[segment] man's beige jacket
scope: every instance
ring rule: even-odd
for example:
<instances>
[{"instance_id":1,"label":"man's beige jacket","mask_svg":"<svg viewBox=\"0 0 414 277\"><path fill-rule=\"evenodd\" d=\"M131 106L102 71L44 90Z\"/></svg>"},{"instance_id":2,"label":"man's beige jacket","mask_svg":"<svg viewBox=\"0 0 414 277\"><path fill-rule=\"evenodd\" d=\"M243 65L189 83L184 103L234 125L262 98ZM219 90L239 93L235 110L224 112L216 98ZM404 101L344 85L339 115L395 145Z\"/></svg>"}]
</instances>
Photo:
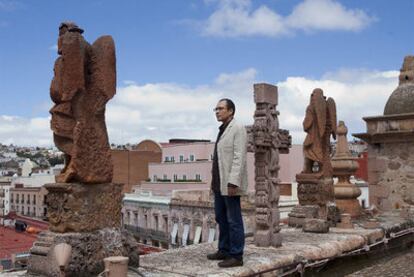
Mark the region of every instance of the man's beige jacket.
<instances>
[{"instance_id":1,"label":"man's beige jacket","mask_svg":"<svg viewBox=\"0 0 414 277\"><path fill-rule=\"evenodd\" d=\"M248 181L247 180L247 135L245 127L237 122L234 118L226 128L217 145L218 162L220 178L220 189L222 195L228 195L228 183L238 186L237 193L236 195L241 195L246 194Z\"/></svg>"}]
</instances>

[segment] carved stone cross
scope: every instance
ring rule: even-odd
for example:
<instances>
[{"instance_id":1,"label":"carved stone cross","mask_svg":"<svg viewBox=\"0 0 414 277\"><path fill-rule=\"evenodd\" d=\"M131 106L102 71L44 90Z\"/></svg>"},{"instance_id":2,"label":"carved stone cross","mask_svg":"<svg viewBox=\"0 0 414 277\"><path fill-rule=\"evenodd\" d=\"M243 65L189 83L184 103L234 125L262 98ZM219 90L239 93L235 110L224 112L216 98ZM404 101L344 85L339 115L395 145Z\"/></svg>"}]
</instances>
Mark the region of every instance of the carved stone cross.
<instances>
[{"instance_id":1,"label":"carved stone cross","mask_svg":"<svg viewBox=\"0 0 414 277\"><path fill-rule=\"evenodd\" d=\"M291 137L288 131L279 129L278 115L279 113L276 109L278 98L278 94L277 87L269 84L261 83L263 84L254 84L254 99L256 104L256 108L254 116L254 124L248 127L248 152L255 152L255 185L256 197L255 201L256 211L256 219L255 244L258 246L271 246L276 247L281 246L282 239L281 239L279 223L280 219L280 214L278 206L280 193L278 174L279 170L279 153L288 153L291 145Z\"/></svg>"}]
</instances>

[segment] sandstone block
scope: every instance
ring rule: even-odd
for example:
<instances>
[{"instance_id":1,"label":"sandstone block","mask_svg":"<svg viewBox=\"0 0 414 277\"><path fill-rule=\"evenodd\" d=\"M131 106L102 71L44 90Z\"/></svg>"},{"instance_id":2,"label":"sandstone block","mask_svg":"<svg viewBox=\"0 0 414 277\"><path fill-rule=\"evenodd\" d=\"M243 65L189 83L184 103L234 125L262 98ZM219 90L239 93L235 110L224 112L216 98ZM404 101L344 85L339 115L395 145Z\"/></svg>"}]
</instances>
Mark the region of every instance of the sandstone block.
<instances>
[{"instance_id":1,"label":"sandstone block","mask_svg":"<svg viewBox=\"0 0 414 277\"><path fill-rule=\"evenodd\" d=\"M303 229L304 232L321 233L328 233L329 231L329 224L326 220L320 219L305 219Z\"/></svg>"},{"instance_id":2,"label":"sandstone block","mask_svg":"<svg viewBox=\"0 0 414 277\"><path fill-rule=\"evenodd\" d=\"M45 187L48 191L47 199L48 209L48 216L50 224L50 230L54 232L88 232L110 227L121 227L121 215L122 191L122 185L109 183L105 184L90 184L86 185L77 183L58 183L56 184L46 184Z\"/></svg>"}]
</instances>

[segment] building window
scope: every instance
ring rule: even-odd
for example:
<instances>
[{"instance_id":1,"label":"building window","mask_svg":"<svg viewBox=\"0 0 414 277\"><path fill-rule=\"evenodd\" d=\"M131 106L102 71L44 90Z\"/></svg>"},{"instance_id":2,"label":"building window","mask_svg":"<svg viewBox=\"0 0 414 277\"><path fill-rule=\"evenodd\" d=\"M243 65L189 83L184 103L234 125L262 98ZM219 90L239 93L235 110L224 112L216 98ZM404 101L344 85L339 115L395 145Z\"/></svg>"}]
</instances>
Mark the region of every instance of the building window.
<instances>
[{"instance_id":1,"label":"building window","mask_svg":"<svg viewBox=\"0 0 414 277\"><path fill-rule=\"evenodd\" d=\"M137 226L138 226L138 212L134 212L134 225Z\"/></svg>"},{"instance_id":2,"label":"building window","mask_svg":"<svg viewBox=\"0 0 414 277\"><path fill-rule=\"evenodd\" d=\"M174 181L177 181L178 179L178 178L177 174L174 174L173 177Z\"/></svg>"},{"instance_id":3,"label":"building window","mask_svg":"<svg viewBox=\"0 0 414 277\"><path fill-rule=\"evenodd\" d=\"M201 181L201 177L200 174L196 174L195 177L195 178L197 181Z\"/></svg>"},{"instance_id":4,"label":"building window","mask_svg":"<svg viewBox=\"0 0 414 277\"><path fill-rule=\"evenodd\" d=\"M27 195L27 199L26 204L30 204L30 195Z\"/></svg>"},{"instance_id":5,"label":"building window","mask_svg":"<svg viewBox=\"0 0 414 277\"><path fill-rule=\"evenodd\" d=\"M11 196L10 203L14 203L14 194L11 194Z\"/></svg>"},{"instance_id":6,"label":"building window","mask_svg":"<svg viewBox=\"0 0 414 277\"><path fill-rule=\"evenodd\" d=\"M175 160L174 156L171 156L170 161L172 162L176 161Z\"/></svg>"},{"instance_id":7,"label":"building window","mask_svg":"<svg viewBox=\"0 0 414 277\"><path fill-rule=\"evenodd\" d=\"M186 175L183 175L183 180L186 180Z\"/></svg>"},{"instance_id":8,"label":"building window","mask_svg":"<svg viewBox=\"0 0 414 277\"><path fill-rule=\"evenodd\" d=\"M179 163L184 162L184 157L185 156L181 155L179 157L180 161L181 162Z\"/></svg>"},{"instance_id":9,"label":"building window","mask_svg":"<svg viewBox=\"0 0 414 277\"><path fill-rule=\"evenodd\" d=\"M168 233L168 216L163 216L164 224L164 228L163 228L165 233Z\"/></svg>"},{"instance_id":10,"label":"building window","mask_svg":"<svg viewBox=\"0 0 414 277\"><path fill-rule=\"evenodd\" d=\"M193 243L196 244L201 243L199 242L203 239L201 238L202 232L202 227L200 226L196 226L195 235L194 234L194 239Z\"/></svg>"},{"instance_id":11,"label":"building window","mask_svg":"<svg viewBox=\"0 0 414 277\"><path fill-rule=\"evenodd\" d=\"M176 245L177 244L176 240L178 231L178 223L174 223L173 228L171 234L171 243L172 245Z\"/></svg>"},{"instance_id":12,"label":"building window","mask_svg":"<svg viewBox=\"0 0 414 277\"><path fill-rule=\"evenodd\" d=\"M153 175L153 182L157 182L157 175Z\"/></svg>"},{"instance_id":13,"label":"building window","mask_svg":"<svg viewBox=\"0 0 414 277\"><path fill-rule=\"evenodd\" d=\"M36 205L36 195L34 195L33 198L33 205Z\"/></svg>"},{"instance_id":14,"label":"building window","mask_svg":"<svg viewBox=\"0 0 414 277\"><path fill-rule=\"evenodd\" d=\"M164 163L165 162L169 162L170 160L168 156L166 156L165 159Z\"/></svg>"},{"instance_id":15,"label":"building window","mask_svg":"<svg viewBox=\"0 0 414 277\"><path fill-rule=\"evenodd\" d=\"M184 226L182 240L182 246L187 246L187 242L188 240L190 227L189 224L185 224Z\"/></svg>"},{"instance_id":16,"label":"building window","mask_svg":"<svg viewBox=\"0 0 414 277\"><path fill-rule=\"evenodd\" d=\"M144 228L148 228L147 215L144 215Z\"/></svg>"},{"instance_id":17,"label":"building window","mask_svg":"<svg viewBox=\"0 0 414 277\"><path fill-rule=\"evenodd\" d=\"M167 175L165 173L163 176L163 180L167 180Z\"/></svg>"},{"instance_id":18,"label":"building window","mask_svg":"<svg viewBox=\"0 0 414 277\"><path fill-rule=\"evenodd\" d=\"M210 243L214 241L215 239L215 233L216 229L214 228L209 228L209 233L207 242Z\"/></svg>"},{"instance_id":19,"label":"building window","mask_svg":"<svg viewBox=\"0 0 414 277\"><path fill-rule=\"evenodd\" d=\"M24 199L25 197L24 196L26 195L22 194L21 203L23 204L24 203Z\"/></svg>"},{"instance_id":20,"label":"building window","mask_svg":"<svg viewBox=\"0 0 414 277\"><path fill-rule=\"evenodd\" d=\"M159 228L158 215L154 215L153 218L154 216L154 229L157 231Z\"/></svg>"},{"instance_id":21,"label":"building window","mask_svg":"<svg viewBox=\"0 0 414 277\"><path fill-rule=\"evenodd\" d=\"M194 155L191 154L190 157L190 161L193 162L194 160Z\"/></svg>"},{"instance_id":22,"label":"building window","mask_svg":"<svg viewBox=\"0 0 414 277\"><path fill-rule=\"evenodd\" d=\"M16 204L20 203L19 202L19 196L21 195L17 194L16 195Z\"/></svg>"}]
</instances>

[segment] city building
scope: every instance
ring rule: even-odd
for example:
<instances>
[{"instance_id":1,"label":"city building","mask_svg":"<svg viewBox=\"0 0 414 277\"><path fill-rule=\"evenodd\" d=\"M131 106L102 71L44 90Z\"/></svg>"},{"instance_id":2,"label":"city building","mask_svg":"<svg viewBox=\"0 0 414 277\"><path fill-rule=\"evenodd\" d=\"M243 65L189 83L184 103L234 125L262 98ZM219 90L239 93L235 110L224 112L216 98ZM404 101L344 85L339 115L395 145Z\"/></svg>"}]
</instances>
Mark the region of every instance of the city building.
<instances>
[{"instance_id":1,"label":"city building","mask_svg":"<svg viewBox=\"0 0 414 277\"><path fill-rule=\"evenodd\" d=\"M15 186L9 189L10 191L10 211L15 211L17 214L36 218L45 219L47 215L46 198L47 190L43 186L33 187L25 187L24 184L15 184Z\"/></svg>"},{"instance_id":2,"label":"city building","mask_svg":"<svg viewBox=\"0 0 414 277\"><path fill-rule=\"evenodd\" d=\"M8 214L10 211L10 195L9 191L11 187L11 177L0 177L0 225L2 225L4 221L4 216Z\"/></svg>"},{"instance_id":3,"label":"city building","mask_svg":"<svg viewBox=\"0 0 414 277\"><path fill-rule=\"evenodd\" d=\"M210 242L217 239L218 227L215 220L212 195L210 191L212 161L215 143L207 140L172 139L167 143L161 143L162 151L162 162L153 162L148 164L148 176L146 180L133 187L133 193L126 194L123 200L123 225L134 234L141 243L166 249L204 242ZM287 214L297 203L297 199L295 175L302 170L303 162L302 145L293 145L289 154L280 154L281 169L279 173L280 182L280 210L282 219L287 218ZM246 235L252 235L254 228L254 153L248 153L247 161L248 165L248 195L242 198L242 211Z\"/></svg>"},{"instance_id":4,"label":"city building","mask_svg":"<svg viewBox=\"0 0 414 277\"><path fill-rule=\"evenodd\" d=\"M203 140L170 140L170 143L162 143L162 162L148 164L148 179L134 186L132 191L151 191L157 194L171 195L173 190L194 189L209 189L211 181L212 158L214 150L214 142ZM281 195L290 195L295 197L296 189L295 175L302 170L303 162L303 153L301 145L292 145L289 154L280 154L280 166L279 177L281 181ZM248 191L254 191L254 153L247 153L248 182Z\"/></svg>"},{"instance_id":5,"label":"city building","mask_svg":"<svg viewBox=\"0 0 414 277\"><path fill-rule=\"evenodd\" d=\"M113 163L113 183L120 183L124 184L123 192L131 192L132 186L148 179L148 165L150 162L155 163L161 163L161 154L162 150L161 145L151 140L144 140L131 149L112 149L111 151Z\"/></svg>"}]
</instances>

